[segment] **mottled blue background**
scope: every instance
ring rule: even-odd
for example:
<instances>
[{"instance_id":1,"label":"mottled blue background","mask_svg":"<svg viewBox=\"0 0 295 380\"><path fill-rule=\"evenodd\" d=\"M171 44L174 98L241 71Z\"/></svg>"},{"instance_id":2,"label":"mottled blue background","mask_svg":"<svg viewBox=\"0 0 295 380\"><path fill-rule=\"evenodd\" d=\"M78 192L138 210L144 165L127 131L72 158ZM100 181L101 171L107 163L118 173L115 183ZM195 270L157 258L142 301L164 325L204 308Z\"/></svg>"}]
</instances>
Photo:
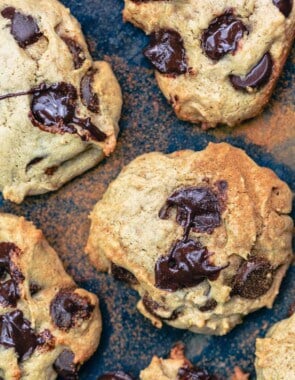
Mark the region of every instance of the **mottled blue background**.
<instances>
[{"instance_id":1,"label":"mottled blue background","mask_svg":"<svg viewBox=\"0 0 295 380\"><path fill-rule=\"evenodd\" d=\"M92 0L86 1L64 0L81 23L94 57L98 59L107 59L112 65L123 89L124 103L120 137L116 152L96 168L66 185L58 192L28 199L19 206L0 200L0 210L26 216L42 229L49 242L59 253L66 268L80 285L96 293L100 297L104 328L100 346L96 354L81 370L81 379L94 380L105 371L122 369L135 376L149 364L153 354L166 355L175 342L182 341L186 344L188 357L195 362L205 366L208 370L229 378L235 365L239 365L255 378L253 365L255 340L257 336L263 336L271 324L287 316L290 305L295 302L295 267L291 268L283 283L281 291L272 310L261 310L246 318L244 322L225 337L212 337L199 335L165 326L161 331L156 329L134 309L139 296L124 284L114 281L109 275L96 273L83 254L89 228L87 216L108 185L126 163L140 154L155 150L166 152L187 148L198 150L203 149L209 141L226 141L243 148L259 164L271 168L295 190L294 132L294 108L295 90L293 84L295 75L294 64L294 49L270 103L259 120L267 126L267 122L272 128L271 138L275 141L256 142L253 123L233 130L223 128L216 131L204 132L198 127L178 120L158 89L151 68L140 53L148 40L140 30L122 22L121 13L124 1L114 0ZM278 119L277 110L283 114ZM258 128L256 119L254 127Z\"/></svg>"}]
</instances>

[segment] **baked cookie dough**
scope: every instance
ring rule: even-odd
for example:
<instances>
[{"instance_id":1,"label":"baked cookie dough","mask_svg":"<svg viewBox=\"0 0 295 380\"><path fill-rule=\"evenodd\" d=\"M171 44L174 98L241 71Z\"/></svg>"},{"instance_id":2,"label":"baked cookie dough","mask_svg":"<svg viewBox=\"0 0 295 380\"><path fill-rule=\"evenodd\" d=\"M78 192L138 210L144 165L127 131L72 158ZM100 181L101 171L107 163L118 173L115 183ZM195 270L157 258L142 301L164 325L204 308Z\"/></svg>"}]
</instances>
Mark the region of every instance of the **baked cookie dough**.
<instances>
[{"instance_id":1,"label":"baked cookie dough","mask_svg":"<svg viewBox=\"0 0 295 380\"><path fill-rule=\"evenodd\" d=\"M185 380L196 379L215 380L219 380L215 375L211 375L204 369L202 369L197 366L193 366L189 360L185 357L184 352L184 347L182 344L178 344L173 347L170 353L170 357L167 359L160 358L156 356L154 356L150 364L147 368L140 372L140 380L149 380L153 379L162 380Z\"/></svg>"},{"instance_id":2,"label":"baked cookie dough","mask_svg":"<svg viewBox=\"0 0 295 380\"><path fill-rule=\"evenodd\" d=\"M99 342L101 331L101 319L97 297L93 294L78 288L72 279L66 273L56 253L49 245L41 232L23 218L7 214L0 214L0 379L15 380L21 379L32 380L62 379L69 380L79 379L77 373L79 366L87 360L95 351Z\"/></svg>"},{"instance_id":3,"label":"baked cookie dough","mask_svg":"<svg viewBox=\"0 0 295 380\"><path fill-rule=\"evenodd\" d=\"M0 147L0 188L5 199L20 203L26 195L35 195L58 189L66 182L94 166L113 151L115 147L122 101L120 87L108 63L100 61L93 61L90 55L79 24L71 15L69 10L56 0L50 0L50 6L47 0L0 0L0 39L1 43L0 56L1 61L0 82L0 139L2 143Z\"/></svg>"},{"instance_id":4,"label":"baked cookie dough","mask_svg":"<svg viewBox=\"0 0 295 380\"><path fill-rule=\"evenodd\" d=\"M222 335L227 333L249 313L265 306L271 307L278 292L281 281L290 263L292 254L291 241L293 221L287 214L291 211L291 190L270 169L258 167L244 152L225 143L217 144L210 143L204 151L197 152L186 150L167 155L157 152L142 155L130 163L110 186L91 214L91 229L86 251L98 270L111 272L115 278L126 281L138 291L141 297L138 307L139 311L152 320L155 326L161 327L163 321L172 326L200 333Z\"/></svg>"},{"instance_id":5,"label":"baked cookie dough","mask_svg":"<svg viewBox=\"0 0 295 380\"><path fill-rule=\"evenodd\" d=\"M295 313L289 318L275 324L268 332L264 339L260 338L256 340L256 356L255 365L257 376L257 380L288 380L295 379Z\"/></svg>"},{"instance_id":6,"label":"baked cookie dough","mask_svg":"<svg viewBox=\"0 0 295 380\"><path fill-rule=\"evenodd\" d=\"M270 97L284 64L293 41L295 32L295 7L292 0L255 0L247 1L233 0L229 1L173 0L125 0L124 19L145 31L150 37L150 41L143 53L156 69L156 78L160 88L180 119L192 122L202 122L203 128L215 127L219 122L233 126L260 113Z\"/></svg>"}]
</instances>

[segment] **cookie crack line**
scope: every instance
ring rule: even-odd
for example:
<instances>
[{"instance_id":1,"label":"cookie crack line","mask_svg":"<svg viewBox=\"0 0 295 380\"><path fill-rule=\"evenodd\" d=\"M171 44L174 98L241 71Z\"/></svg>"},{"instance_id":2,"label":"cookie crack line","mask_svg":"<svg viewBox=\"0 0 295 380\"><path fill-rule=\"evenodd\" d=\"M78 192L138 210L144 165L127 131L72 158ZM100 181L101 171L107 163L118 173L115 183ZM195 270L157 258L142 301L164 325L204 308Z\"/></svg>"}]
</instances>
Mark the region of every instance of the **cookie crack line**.
<instances>
[{"instance_id":1,"label":"cookie crack line","mask_svg":"<svg viewBox=\"0 0 295 380\"><path fill-rule=\"evenodd\" d=\"M77 91L73 85L64 82L60 82L49 85L42 83L38 86L30 90L0 95L0 101L7 99L21 96L32 95L31 108L29 115L33 125L44 131L52 133L62 133L78 134L83 141L93 140L101 143L107 139L107 135L92 123L90 117L84 118L80 118L76 116L77 101L78 97ZM93 94L89 101L92 108L97 110L97 99ZM78 130L74 125L80 126L82 130Z\"/></svg>"}]
</instances>

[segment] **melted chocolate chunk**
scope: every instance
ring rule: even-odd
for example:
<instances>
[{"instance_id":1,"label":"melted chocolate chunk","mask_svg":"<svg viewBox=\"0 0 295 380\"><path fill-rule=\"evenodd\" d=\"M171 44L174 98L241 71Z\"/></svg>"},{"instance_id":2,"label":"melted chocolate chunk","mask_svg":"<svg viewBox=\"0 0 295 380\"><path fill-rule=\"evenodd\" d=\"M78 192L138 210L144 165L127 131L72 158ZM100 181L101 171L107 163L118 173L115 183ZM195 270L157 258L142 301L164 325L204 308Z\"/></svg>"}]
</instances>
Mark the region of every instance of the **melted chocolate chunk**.
<instances>
[{"instance_id":1,"label":"melted chocolate chunk","mask_svg":"<svg viewBox=\"0 0 295 380\"><path fill-rule=\"evenodd\" d=\"M199 309L201 312L205 312L214 310L216 308L217 304L216 300L213 299L209 299L203 306L199 307Z\"/></svg>"},{"instance_id":2,"label":"melted chocolate chunk","mask_svg":"<svg viewBox=\"0 0 295 380\"><path fill-rule=\"evenodd\" d=\"M163 29L151 33L150 38L150 42L144 51L145 58L148 58L158 71L164 74L169 74L178 75L183 74L187 72L187 62L183 39L177 31L168 29Z\"/></svg>"},{"instance_id":3,"label":"melted chocolate chunk","mask_svg":"<svg viewBox=\"0 0 295 380\"><path fill-rule=\"evenodd\" d=\"M90 304L87 298L82 297L70 290L64 290L60 291L55 297L52 301L50 307L50 311L52 319L56 326L63 330L68 330L75 325L77 321L82 319L84 320L89 319L94 309L94 306Z\"/></svg>"},{"instance_id":4,"label":"melted chocolate chunk","mask_svg":"<svg viewBox=\"0 0 295 380\"><path fill-rule=\"evenodd\" d=\"M235 89L242 90L247 90L247 88L253 88L258 89L264 85L268 82L272 74L273 62L270 53L266 53L258 63L252 69L245 77L241 77L236 75L230 75L230 80Z\"/></svg>"},{"instance_id":5,"label":"melted chocolate chunk","mask_svg":"<svg viewBox=\"0 0 295 380\"><path fill-rule=\"evenodd\" d=\"M168 255L160 257L156 263L155 269L156 287L169 291L175 291L181 289L195 286L207 279L212 281L217 279L220 271L225 268L212 265L209 261L209 259L212 254L208 252L207 248L202 246L200 243L191 239L186 241L185 240L177 241L172 247Z\"/></svg>"},{"instance_id":6,"label":"melted chocolate chunk","mask_svg":"<svg viewBox=\"0 0 295 380\"><path fill-rule=\"evenodd\" d=\"M122 281L127 283L131 285L135 285L139 283L138 282L135 276L130 272L124 268L122 267L120 267L112 263L111 266L111 270L112 274L116 280Z\"/></svg>"},{"instance_id":7,"label":"melted chocolate chunk","mask_svg":"<svg viewBox=\"0 0 295 380\"><path fill-rule=\"evenodd\" d=\"M80 88L81 98L82 102L90 111L95 113L99 113L99 101L98 96L97 94L93 92L92 84L94 79L94 76L97 71L98 70L90 69L83 77L81 81Z\"/></svg>"},{"instance_id":8,"label":"melted chocolate chunk","mask_svg":"<svg viewBox=\"0 0 295 380\"><path fill-rule=\"evenodd\" d=\"M121 371L118 371L114 372L109 372L99 377L98 380L134 380L134 378L130 376L131 375L125 373Z\"/></svg>"},{"instance_id":9,"label":"melted chocolate chunk","mask_svg":"<svg viewBox=\"0 0 295 380\"><path fill-rule=\"evenodd\" d=\"M69 133L71 134L78 133L83 140L93 139L97 141L103 141L106 139L106 135L95 126L91 122L90 118L83 119L79 118L75 115L76 111L78 95L74 86L68 83L61 82L50 85L44 83L34 90L31 105L31 117L32 123L41 129L53 133ZM77 131L73 124L79 125L82 129L82 131Z\"/></svg>"},{"instance_id":10,"label":"melted chocolate chunk","mask_svg":"<svg viewBox=\"0 0 295 380\"><path fill-rule=\"evenodd\" d=\"M287 17L289 16L292 10L293 2L293 0L273 0L273 4L277 7L284 16Z\"/></svg>"},{"instance_id":11,"label":"melted chocolate chunk","mask_svg":"<svg viewBox=\"0 0 295 380\"><path fill-rule=\"evenodd\" d=\"M7 348L14 348L18 356L20 361L28 358L33 353L37 346L43 344L43 339L37 336L31 327L31 323L23 317L23 312L19 310L16 310L9 313L0 316L0 344Z\"/></svg>"},{"instance_id":12,"label":"melted chocolate chunk","mask_svg":"<svg viewBox=\"0 0 295 380\"><path fill-rule=\"evenodd\" d=\"M189 231L192 227L196 232L203 232L212 233L215 228L221 225L221 206L218 197L210 188L204 187L190 187L177 190L168 198L164 207L160 210L159 217L166 220L169 216L169 210L172 206L177 208L177 214L176 219L179 224L186 229L186 235L188 236Z\"/></svg>"},{"instance_id":13,"label":"melted chocolate chunk","mask_svg":"<svg viewBox=\"0 0 295 380\"><path fill-rule=\"evenodd\" d=\"M247 29L243 22L235 17L231 11L227 11L226 13L214 19L210 24L207 30L204 31L201 38L202 42L202 46L203 50L207 56L213 60L218 60L227 54L231 52L235 52L238 46L238 42L240 41Z\"/></svg>"},{"instance_id":14,"label":"melted chocolate chunk","mask_svg":"<svg viewBox=\"0 0 295 380\"><path fill-rule=\"evenodd\" d=\"M209 375L207 371L203 369L201 369L195 366L191 367L184 367L179 369L178 374L177 380L217 380L217 377L213 375L214 376Z\"/></svg>"},{"instance_id":15,"label":"melted chocolate chunk","mask_svg":"<svg viewBox=\"0 0 295 380\"><path fill-rule=\"evenodd\" d=\"M74 40L68 37L61 37L67 46L69 50L72 55L74 64L74 68L77 69L81 68L83 64L86 59L85 54L81 46Z\"/></svg>"},{"instance_id":16,"label":"melted chocolate chunk","mask_svg":"<svg viewBox=\"0 0 295 380\"><path fill-rule=\"evenodd\" d=\"M72 351L68 350L64 350L57 358L54 363L53 366L54 369L61 379L68 380L78 380L77 366L74 362L74 354Z\"/></svg>"},{"instance_id":17,"label":"melted chocolate chunk","mask_svg":"<svg viewBox=\"0 0 295 380\"><path fill-rule=\"evenodd\" d=\"M233 283L231 295L238 295L244 298L255 299L265 294L269 290L272 285L273 281L273 270L270 263L266 259L262 258L257 258L253 257L246 261L241 264L233 281Z\"/></svg>"},{"instance_id":18,"label":"melted chocolate chunk","mask_svg":"<svg viewBox=\"0 0 295 380\"><path fill-rule=\"evenodd\" d=\"M21 48L25 48L28 46L33 44L38 41L43 34L41 33L37 23L33 17L29 15L25 15L21 13L16 11L14 7L8 7L1 11L1 14L3 17L11 20L11 33L14 38L18 44Z\"/></svg>"},{"instance_id":19,"label":"melted chocolate chunk","mask_svg":"<svg viewBox=\"0 0 295 380\"><path fill-rule=\"evenodd\" d=\"M19 248L13 243L2 242L0 245L0 304L4 307L11 306L15 307L20 297L18 286L18 284L24 280L24 277L15 265L11 259L13 255L19 255L21 252ZM11 278L5 281L8 274Z\"/></svg>"}]
</instances>

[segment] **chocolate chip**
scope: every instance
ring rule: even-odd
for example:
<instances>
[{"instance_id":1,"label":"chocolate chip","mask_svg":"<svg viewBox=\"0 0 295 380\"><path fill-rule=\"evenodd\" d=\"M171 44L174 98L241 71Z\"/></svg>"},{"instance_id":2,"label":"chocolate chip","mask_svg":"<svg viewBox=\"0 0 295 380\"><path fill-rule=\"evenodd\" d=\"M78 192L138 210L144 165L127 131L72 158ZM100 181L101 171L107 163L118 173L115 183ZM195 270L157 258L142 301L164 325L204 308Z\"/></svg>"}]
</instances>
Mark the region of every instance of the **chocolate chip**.
<instances>
[{"instance_id":1,"label":"chocolate chip","mask_svg":"<svg viewBox=\"0 0 295 380\"><path fill-rule=\"evenodd\" d=\"M245 77L234 75L230 75L230 80L232 84L236 89L241 90L247 90L247 88L253 88L258 89L264 85L268 82L272 74L273 62L270 53L266 53L262 58L252 69Z\"/></svg>"},{"instance_id":2,"label":"chocolate chip","mask_svg":"<svg viewBox=\"0 0 295 380\"><path fill-rule=\"evenodd\" d=\"M124 372L120 371L115 371L117 372L109 372L99 377L98 380L134 380L134 378Z\"/></svg>"},{"instance_id":3,"label":"chocolate chip","mask_svg":"<svg viewBox=\"0 0 295 380\"><path fill-rule=\"evenodd\" d=\"M61 352L61 353L57 358L54 363L53 366L54 369L61 379L68 380L78 380L77 366L74 362L74 353L69 350L65 350Z\"/></svg>"},{"instance_id":4,"label":"chocolate chip","mask_svg":"<svg viewBox=\"0 0 295 380\"><path fill-rule=\"evenodd\" d=\"M58 169L59 167L56 165L49 167L45 169L44 173L49 176L53 176Z\"/></svg>"},{"instance_id":5,"label":"chocolate chip","mask_svg":"<svg viewBox=\"0 0 295 380\"><path fill-rule=\"evenodd\" d=\"M203 232L212 233L215 228L221 225L221 206L218 197L210 188L204 187L190 187L177 190L168 198L164 207L160 210L159 215L160 218L165 219L169 217L169 209L173 207L177 207L177 214L176 219L179 224L186 229L186 236L191 228L198 232Z\"/></svg>"},{"instance_id":6,"label":"chocolate chip","mask_svg":"<svg viewBox=\"0 0 295 380\"><path fill-rule=\"evenodd\" d=\"M237 19L233 14L232 9L222 15L214 19L210 24L207 30L204 31L201 38L202 44L202 48L206 55L213 60L218 60L227 54L231 52L235 52L238 46L238 43L243 36L247 29L241 20Z\"/></svg>"},{"instance_id":7,"label":"chocolate chip","mask_svg":"<svg viewBox=\"0 0 295 380\"><path fill-rule=\"evenodd\" d=\"M191 367L184 367L179 369L177 376L177 380L217 380L217 378L213 375L214 376L209 375L207 371L205 369L201 369L195 366Z\"/></svg>"},{"instance_id":8,"label":"chocolate chip","mask_svg":"<svg viewBox=\"0 0 295 380\"><path fill-rule=\"evenodd\" d=\"M145 58L148 58L158 71L165 74L172 74L176 75L183 74L187 72L187 63L186 54L182 37L180 35L177 31L168 29L160 29L160 30L152 32L150 36L150 40L149 44L144 51Z\"/></svg>"},{"instance_id":9,"label":"chocolate chip","mask_svg":"<svg viewBox=\"0 0 295 380\"><path fill-rule=\"evenodd\" d=\"M156 263L155 269L156 287L169 291L175 291L181 289L195 286L207 279L212 281L217 279L220 271L225 268L212 265L209 261L209 259L212 254L208 252L207 248L202 246L200 243L191 239L178 241L173 245L168 255L160 257Z\"/></svg>"},{"instance_id":10,"label":"chocolate chip","mask_svg":"<svg viewBox=\"0 0 295 380\"><path fill-rule=\"evenodd\" d=\"M38 41L43 34L41 33L37 23L33 17L29 15L25 15L21 13L16 11L14 7L8 7L1 11L1 14L3 17L11 20L11 33L14 38L18 44L21 48L25 48L30 45Z\"/></svg>"},{"instance_id":11,"label":"chocolate chip","mask_svg":"<svg viewBox=\"0 0 295 380\"><path fill-rule=\"evenodd\" d=\"M42 288L38 284L34 283L30 283L29 288L31 296L33 296L39 292Z\"/></svg>"},{"instance_id":12,"label":"chocolate chip","mask_svg":"<svg viewBox=\"0 0 295 380\"><path fill-rule=\"evenodd\" d=\"M34 90L31 103L31 119L33 124L43 130L53 133L69 133L71 134L78 133L83 140L87 140L90 138L97 141L103 141L106 139L106 135L90 122L90 118L83 119L79 118L75 115L76 111L78 95L74 86L68 83L61 82L50 85L44 83ZM82 131L77 131L76 127L72 124L78 125L82 127Z\"/></svg>"},{"instance_id":13,"label":"chocolate chip","mask_svg":"<svg viewBox=\"0 0 295 380\"><path fill-rule=\"evenodd\" d=\"M255 299L265 294L269 290L272 285L273 281L273 270L270 263L266 259L262 258L257 258L253 257L246 261L242 262L233 281L231 295L238 295L244 298Z\"/></svg>"},{"instance_id":14,"label":"chocolate chip","mask_svg":"<svg viewBox=\"0 0 295 380\"><path fill-rule=\"evenodd\" d=\"M84 320L89 319L94 309L94 306L90 304L89 300L85 297L82 297L70 290L64 289L59 292L52 301L50 307L50 311L52 319L56 326L63 330L67 331L68 330L75 325L78 320Z\"/></svg>"},{"instance_id":15,"label":"chocolate chip","mask_svg":"<svg viewBox=\"0 0 295 380\"><path fill-rule=\"evenodd\" d=\"M170 317L163 317L157 314L157 310L160 308L165 311L165 309L164 307L160 305L146 294L145 294L142 300L143 304L145 308L149 313L157 318L159 318L162 320L166 320L171 321L175 320L179 317L180 311L176 310L173 311Z\"/></svg>"},{"instance_id":16,"label":"chocolate chip","mask_svg":"<svg viewBox=\"0 0 295 380\"><path fill-rule=\"evenodd\" d=\"M83 77L81 81L80 88L81 98L82 102L91 112L98 113L99 111L99 101L98 96L97 94L93 92L92 84L94 79L94 76L97 71L98 70L90 69Z\"/></svg>"},{"instance_id":17,"label":"chocolate chip","mask_svg":"<svg viewBox=\"0 0 295 380\"><path fill-rule=\"evenodd\" d=\"M64 41L67 46L69 50L72 55L74 64L74 68L77 69L81 68L83 64L86 59L85 54L81 46L74 40L68 37L62 37L60 38Z\"/></svg>"},{"instance_id":18,"label":"chocolate chip","mask_svg":"<svg viewBox=\"0 0 295 380\"><path fill-rule=\"evenodd\" d=\"M212 299L208 299L204 305L199 307L199 309L201 312L205 312L214 310L216 308L217 304L216 300Z\"/></svg>"},{"instance_id":19,"label":"chocolate chip","mask_svg":"<svg viewBox=\"0 0 295 380\"><path fill-rule=\"evenodd\" d=\"M5 307L10 306L15 307L20 297L18 287L14 280L10 279L5 282L0 284L0 302L1 306Z\"/></svg>"},{"instance_id":20,"label":"chocolate chip","mask_svg":"<svg viewBox=\"0 0 295 380\"><path fill-rule=\"evenodd\" d=\"M32 98L31 107L32 113L36 121L42 125L46 126L48 131L52 131L54 132L59 131L71 133L75 133L76 129L70 125L73 121L75 114L77 95L76 89L70 84L63 82L52 84L54 85L41 84L38 92L37 88Z\"/></svg>"},{"instance_id":21,"label":"chocolate chip","mask_svg":"<svg viewBox=\"0 0 295 380\"><path fill-rule=\"evenodd\" d=\"M138 283L138 281L134 275L123 267L120 267L112 263L111 266L111 270L112 274L116 280L122 281L127 283L131 285L137 285Z\"/></svg>"},{"instance_id":22,"label":"chocolate chip","mask_svg":"<svg viewBox=\"0 0 295 380\"><path fill-rule=\"evenodd\" d=\"M17 256L22 252L15 244L6 242L2 242L0 245L0 304L4 307L10 306L15 307L20 297L18 286L18 284L24 280L24 276L22 274L12 261L12 256ZM4 281L9 274L11 278L5 281Z\"/></svg>"},{"instance_id":23,"label":"chocolate chip","mask_svg":"<svg viewBox=\"0 0 295 380\"><path fill-rule=\"evenodd\" d=\"M273 0L273 4L279 9L282 14L284 14L285 17L288 17L292 10L293 2L293 0Z\"/></svg>"},{"instance_id":24,"label":"chocolate chip","mask_svg":"<svg viewBox=\"0 0 295 380\"><path fill-rule=\"evenodd\" d=\"M17 354L20 361L28 358L33 353L37 346L42 344L42 340L37 336L31 327L31 323L23 317L23 312L19 310L16 310L9 313L0 316L0 344L7 348L14 348Z\"/></svg>"}]
</instances>

